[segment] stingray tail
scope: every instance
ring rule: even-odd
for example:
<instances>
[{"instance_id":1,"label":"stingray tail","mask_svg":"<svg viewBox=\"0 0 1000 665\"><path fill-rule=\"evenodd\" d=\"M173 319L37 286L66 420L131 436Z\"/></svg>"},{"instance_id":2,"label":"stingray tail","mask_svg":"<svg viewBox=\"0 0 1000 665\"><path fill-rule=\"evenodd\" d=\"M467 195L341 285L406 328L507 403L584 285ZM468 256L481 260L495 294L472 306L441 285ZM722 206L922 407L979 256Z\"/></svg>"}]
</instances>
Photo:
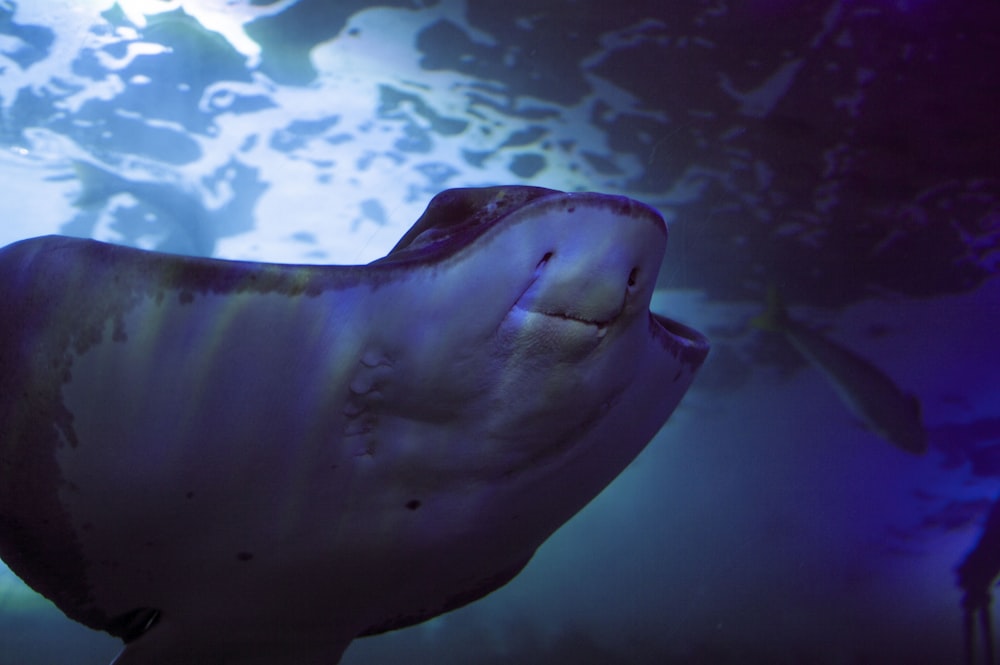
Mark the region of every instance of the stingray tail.
<instances>
[{"instance_id":1,"label":"stingray tail","mask_svg":"<svg viewBox=\"0 0 1000 665\"><path fill-rule=\"evenodd\" d=\"M768 286L765 302L765 311L750 320L749 325L752 327L768 331L781 332L787 328L789 321L789 317L782 299L776 285L772 284Z\"/></svg>"}]
</instances>

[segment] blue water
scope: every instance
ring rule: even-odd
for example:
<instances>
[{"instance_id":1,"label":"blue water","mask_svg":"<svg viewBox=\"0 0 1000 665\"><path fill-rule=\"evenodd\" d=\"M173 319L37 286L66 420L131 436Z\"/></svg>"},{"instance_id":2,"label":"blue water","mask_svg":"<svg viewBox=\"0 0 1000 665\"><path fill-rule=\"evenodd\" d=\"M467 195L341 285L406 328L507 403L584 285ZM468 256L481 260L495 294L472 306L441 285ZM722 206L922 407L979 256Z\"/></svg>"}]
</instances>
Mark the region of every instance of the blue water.
<instances>
[{"instance_id":1,"label":"blue water","mask_svg":"<svg viewBox=\"0 0 1000 665\"><path fill-rule=\"evenodd\" d=\"M0 244L47 233L64 233L171 252L286 262L365 263L386 254L435 194L445 188L509 183L626 194L658 207L669 221L671 237L655 307L709 334L714 350L690 394L642 456L587 508L553 536L519 578L484 600L419 626L353 643L342 663L961 663L962 625L954 568L973 546L1000 487L1000 280L1000 143L995 39L1000 11L994 2L704 2L488 1L300 2L0 0ZM869 431L846 409L822 373L802 360L781 337L748 328L771 284L779 285L794 317L869 360L921 401L931 450L910 456ZM118 641L71 623L0 567L0 665L105 665L118 652ZM132 187L87 198L82 162L129 181Z\"/></svg>"}]
</instances>

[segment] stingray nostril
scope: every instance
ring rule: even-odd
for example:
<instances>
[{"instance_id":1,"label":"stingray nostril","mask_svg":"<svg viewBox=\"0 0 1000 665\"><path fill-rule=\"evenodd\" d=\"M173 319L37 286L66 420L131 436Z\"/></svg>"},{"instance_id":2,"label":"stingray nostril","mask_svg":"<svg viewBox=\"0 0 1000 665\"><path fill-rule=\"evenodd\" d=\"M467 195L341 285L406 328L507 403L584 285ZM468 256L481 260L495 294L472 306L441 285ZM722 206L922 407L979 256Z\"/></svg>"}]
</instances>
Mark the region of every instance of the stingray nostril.
<instances>
[{"instance_id":1,"label":"stingray nostril","mask_svg":"<svg viewBox=\"0 0 1000 665\"><path fill-rule=\"evenodd\" d=\"M539 268L546 264L553 256L553 252L549 252L545 253L535 268Z\"/></svg>"},{"instance_id":2,"label":"stingray nostril","mask_svg":"<svg viewBox=\"0 0 1000 665\"><path fill-rule=\"evenodd\" d=\"M631 271L628 278L628 283L627 281L629 287L633 287L637 282L638 271L638 267L634 267Z\"/></svg>"}]
</instances>

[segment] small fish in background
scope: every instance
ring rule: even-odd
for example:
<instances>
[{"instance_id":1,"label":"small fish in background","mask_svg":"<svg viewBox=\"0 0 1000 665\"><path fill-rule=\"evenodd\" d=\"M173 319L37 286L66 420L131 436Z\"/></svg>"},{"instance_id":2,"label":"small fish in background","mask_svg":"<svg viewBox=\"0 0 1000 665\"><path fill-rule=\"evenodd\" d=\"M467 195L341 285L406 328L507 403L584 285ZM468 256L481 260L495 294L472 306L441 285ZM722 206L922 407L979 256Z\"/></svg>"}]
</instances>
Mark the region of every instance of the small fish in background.
<instances>
[{"instance_id":1,"label":"small fish in background","mask_svg":"<svg viewBox=\"0 0 1000 665\"><path fill-rule=\"evenodd\" d=\"M927 434L922 424L920 403L916 397L903 391L880 369L854 352L832 341L820 333L796 321L789 316L776 288L772 287L768 291L765 311L751 320L750 325L763 330L782 333L804 358L822 372L851 411L860 418L868 429L905 451L922 455L927 449Z\"/></svg>"},{"instance_id":2,"label":"small fish in background","mask_svg":"<svg viewBox=\"0 0 1000 665\"><path fill-rule=\"evenodd\" d=\"M115 173L93 163L81 160L73 160L73 167L81 185L81 193L73 204L84 211L102 206L111 198L120 194L128 194L149 212L153 212L163 225L164 237L154 247L160 251L206 256L211 256L215 248L213 212L208 209L199 193L177 183L131 179ZM133 235L144 235L140 230Z\"/></svg>"},{"instance_id":3,"label":"small fish in background","mask_svg":"<svg viewBox=\"0 0 1000 665\"><path fill-rule=\"evenodd\" d=\"M979 619L980 644L982 652L982 662L992 665L995 661L993 622L991 613L992 595L991 590L1000 575L1000 498L989 510L977 542L955 569L958 587L964 592L962 597L964 664L976 665L976 620Z\"/></svg>"}]
</instances>

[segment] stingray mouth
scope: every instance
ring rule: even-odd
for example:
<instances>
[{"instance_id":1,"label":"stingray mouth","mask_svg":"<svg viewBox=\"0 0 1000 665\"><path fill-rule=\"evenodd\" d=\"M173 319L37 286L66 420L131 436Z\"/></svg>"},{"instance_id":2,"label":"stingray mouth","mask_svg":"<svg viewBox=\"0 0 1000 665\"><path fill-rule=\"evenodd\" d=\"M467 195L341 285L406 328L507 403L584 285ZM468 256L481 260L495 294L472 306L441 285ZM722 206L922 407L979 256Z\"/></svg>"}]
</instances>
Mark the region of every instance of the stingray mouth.
<instances>
[{"instance_id":1,"label":"stingray mouth","mask_svg":"<svg viewBox=\"0 0 1000 665\"><path fill-rule=\"evenodd\" d=\"M575 340L579 342L590 340L594 343L599 343L620 318L625 308L624 298L616 309L597 317L573 310L569 306L557 307L550 303L541 303L533 297L533 287L537 280L526 289L524 294L511 307L510 314L522 319L522 325L537 332L544 330L544 334L553 341L558 339L564 342Z\"/></svg>"},{"instance_id":2,"label":"stingray mouth","mask_svg":"<svg viewBox=\"0 0 1000 665\"><path fill-rule=\"evenodd\" d=\"M516 304L515 306L533 314L539 315L553 320L565 322L570 325L577 324L594 328L599 332L605 331L618 320L624 309L624 300L622 306L615 312L606 318L594 319L566 311L553 311L541 308L525 307L520 304Z\"/></svg>"},{"instance_id":3,"label":"stingray mouth","mask_svg":"<svg viewBox=\"0 0 1000 665\"><path fill-rule=\"evenodd\" d=\"M582 326L595 331L601 336L624 314L638 268L633 268L629 275L612 275L589 273L575 270L562 272L550 269L553 252L548 252L541 258L531 279L511 307L512 311L519 310L532 315L540 316L557 325L562 324L572 327Z\"/></svg>"},{"instance_id":4,"label":"stingray mouth","mask_svg":"<svg viewBox=\"0 0 1000 665\"><path fill-rule=\"evenodd\" d=\"M579 362L601 347L605 346L613 335L608 335L622 316L624 309L623 301L614 310L595 316L544 296L544 290L540 285L541 280L536 279L526 287L521 297L512 304L499 329L501 336L512 351L517 348L517 353L548 358L553 361Z\"/></svg>"},{"instance_id":5,"label":"stingray mouth","mask_svg":"<svg viewBox=\"0 0 1000 665\"><path fill-rule=\"evenodd\" d=\"M535 310L534 313L554 319L569 322L580 324L593 327L600 331L605 329L616 321L618 317L617 315L606 320L591 320L579 317L566 313L539 311Z\"/></svg>"}]
</instances>

